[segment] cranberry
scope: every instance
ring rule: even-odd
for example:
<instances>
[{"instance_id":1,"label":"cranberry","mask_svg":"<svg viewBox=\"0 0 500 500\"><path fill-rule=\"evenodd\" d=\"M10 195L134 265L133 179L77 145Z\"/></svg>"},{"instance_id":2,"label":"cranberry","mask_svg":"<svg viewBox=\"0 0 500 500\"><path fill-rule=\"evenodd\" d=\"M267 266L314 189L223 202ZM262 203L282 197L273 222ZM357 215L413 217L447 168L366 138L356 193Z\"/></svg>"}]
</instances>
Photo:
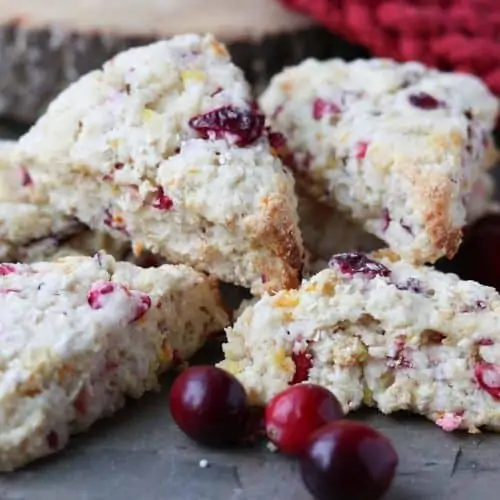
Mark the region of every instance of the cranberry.
<instances>
[{"instance_id":1,"label":"cranberry","mask_svg":"<svg viewBox=\"0 0 500 500\"><path fill-rule=\"evenodd\" d=\"M443 106L444 104L429 94L424 92L418 92L420 93L408 95L409 102L415 107L425 110L433 110Z\"/></svg>"},{"instance_id":2,"label":"cranberry","mask_svg":"<svg viewBox=\"0 0 500 500\"><path fill-rule=\"evenodd\" d=\"M58 434L54 431L50 431L46 437L47 444L50 449L54 451L58 449L59 449L59 438Z\"/></svg>"},{"instance_id":3,"label":"cranberry","mask_svg":"<svg viewBox=\"0 0 500 500\"><path fill-rule=\"evenodd\" d=\"M362 142L358 142L356 146L355 155L356 159L364 159L366 155L369 143L363 141Z\"/></svg>"},{"instance_id":4,"label":"cranberry","mask_svg":"<svg viewBox=\"0 0 500 500\"><path fill-rule=\"evenodd\" d=\"M396 286L399 290L407 290L419 294L424 293L424 285L421 281L416 278L411 277L406 280L406 281L401 283L397 283Z\"/></svg>"},{"instance_id":5,"label":"cranberry","mask_svg":"<svg viewBox=\"0 0 500 500\"><path fill-rule=\"evenodd\" d=\"M500 214L490 214L479 219L464 230L464 236L462 244L454 258L450 261L443 260L439 262L438 268L444 271L456 273L463 279L476 281L484 285L491 286L500 291L500 260L498 257L500 254Z\"/></svg>"},{"instance_id":6,"label":"cranberry","mask_svg":"<svg viewBox=\"0 0 500 500\"><path fill-rule=\"evenodd\" d=\"M478 341L478 345L481 346L490 346L494 345L494 341L492 339L488 338L483 338Z\"/></svg>"},{"instance_id":7,"label":"cranberry","mask_svg":"<svg viewBox=\"0 0 500 500\"><path fill-rule=\"evenodd\" d=\"M204 138L209 138L212 133L217 138L221 138L228 134L236 137L236 145L242 147L252 144L262 136L264 131L265 118L262 114L249 110L242 109L229 106L225 106L194 117L190 119L189 124L196 131Z\"/></svg>"},{"instance_id":8,"label":"cranberry","mask_svg":"<svg viewBox=\"0 0 500 500\"><path fill-rule=\"evenodd\" d=\"M384 232L388 229L392 219L391 219L389 210L386 208L385 207L382 211L382 231L384 231Z\"/></svg>"},{"instance_id":9,"label":"cranberry","mask_svg":"<svg viewBox=\"0 0 500 500\"><path fill-rule=\"evenodd\" d=\"M20 169L21 181L21 185L24 187L28 186L33 185L33 181L27 169L23 166L21 166Z\"/></svg>"},{"instance_id":10,"label":"cranberry","mask_svg":"<svg viewBox=\"0 0 500 500\"><path fill-rule=\"evenodd\" d=\"M495 399L500 400L500 366L483 361L478 363L474 367L474 375L477 382L481 388L485 390L489 395Z\"/></svg>"},{"instance_id":11,"label":"cranberry","mask_svg":"<svg viewBox=\"0 0 500 500\"><path fill-rule=\"evenodd\" d=\"M332 256L328 266L332 267L337 266L342 273L352 275L358 273L360 273L371 279L377 276L388 277L390 274L390 270L382 264L369 258L365 254L359 253L343 253Z\"/></svg>"},{"instance_id":12,"label":"cranberry","mask_svg":"<svg viewBox=\"0 0 500 500\"><path fill-rule=\"evenodd\" d=\"M103 308L103 296L110 294L114 292L116 287L115 283L109 282L99 282L93 284L88 294L87 299L88 303L92 309L96 310Z\"/></svg>"},{"instance_id":13,"label":"cranberry","mask_svg":"<svg viewBox=\"0 0 500 500\"><path fill-rule=\"evenodd\" d=\"M340 420L328 424L315 432L301 458L300 468L302 478L308 491L318 500L379 500L389 488L393 480L398 463L398 456L389 439L382 435L374 429L362 423L344 420Z\"/></svg>"},{"instance_id":14,"label":"cranberry","mask_svg":"<svg viewBox=\"0 0 500 500\"><path fill-rule=\"evenodd\" d=\"M245 390L238 380L230 374L218 368L211 366L197 366L188 369L178 376L172 386L169 397L169 402L172 418L184 433L193 440L208 446L224 446L234 444L243 440L248 412Z\"/></svg>"},{"instance_id":15,"label":"cranberry","mask_svg":"<svg viewBox=\"0 0 500 500\"><path fill-rule=\"evenodd\" d=\"M305 448L312 433L331 421L343 418L343 412L340 404L335 396L325 388L311 384L301 384L290 387L273 398L269 403L266 409L265 416L266 432L268 437L282 452L293 455L301 453Z\"/></svg>"},{"instance_id":16,"label":"cranberry","mask_svg":"<svg viewBox=\"0 0 500 500\"><path fill-rule=\"evenodd\" d=\"M112 282L98 282L93 284L87 296L87 300L90 307L95 310L103 308L106 302L106 297L119 290L126 294L130 300L132 305L131 310L130 323L134 322L142 318L151 307L152 303L151 298L142 292L138 291L129 291L127 288L120 284Z\"/></svg>"},{"instance_id":17,"label":"cranberry","mask_svg":"<svg viewBox=\"0 0 500 500\"><path fill-rule=\"evenodd\" d=\"M295 371L292 380L290 381L290 385L298 384L307 380L309 376L309 372L312 367L312 355L306 351L302 351L297 353L295 352L292 353L292 360L295 365Z\"/></svg>"},{"instance_id":18,"label":"cranberry","mask_svg":"<svg viewBox=\"0 0 500 500\"><path fill-rule=\"evenodd\" d=\"M151 307L152 303L151 299L148 295L137 291L132 292L132 296L135 300L134 308L134 312L130 322L135 322L142 318L148 311Z\"/></svg>"},{"instance_id":19,"label":"cranberry","mask_svg":"<svg viewBox=\"0 0 500 500\"><path fill-rule=\"evenodd\" d=\"M333 102L328 101L321 98L316 98L313 103L313 118L316 120L320 120L326 115L332 115L341 113L341 110L339 106Z\"/></svg>"},{"instance_id":20,"label":"cranberry","mask_svg":"<svg viewBox=\"0 0 500 500\"><path fill-rule=\"evenodd\" d=\"M154 200L152 206L157 209L162 210L169 210L173 207L173 203L172 199L165 194L163 189L160 185L157 189Z\"/></svg>"},{"instance_id":21,"label":"cranberry","mask_svg":"<svg viewBox=\"0 0 500 500\"><path fill-rule=\"evenodd\" d=\"M0 276L3 276L17 272L16 271L16 267L10 264L0 264Z\"/></svg>"}]
</instances>

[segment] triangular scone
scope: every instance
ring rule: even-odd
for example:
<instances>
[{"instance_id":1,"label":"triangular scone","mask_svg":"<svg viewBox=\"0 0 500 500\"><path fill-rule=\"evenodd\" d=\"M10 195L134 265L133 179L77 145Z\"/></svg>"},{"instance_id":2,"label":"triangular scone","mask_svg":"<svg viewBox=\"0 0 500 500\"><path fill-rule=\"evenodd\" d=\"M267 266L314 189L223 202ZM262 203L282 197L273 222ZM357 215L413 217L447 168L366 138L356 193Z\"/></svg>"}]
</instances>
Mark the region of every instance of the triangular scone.
<instances>
[{"instance_id":1,"label":"triangular scone","mask_svg":"<svg viewBox=\"0 0 500 500\"><path fill-rule=\"evenodd\" d=\"M19 161L26 166L34 182L34 190L48 195L53 206L64 213L73 215L94 229L125 233L133 242L136 253L146 249L162 255L170 262L182 262L212 274L225 281L249 287L255 292L298 286L303 254L297 218L293 178L273 153L263 117L255 110L249 88L240 69L232 64L224 46L210 36L185 35L124 52L70 86L49 107L47 112L20 141Z\"/></svg>"},{"instance_id":2,"label":"triangular scone","mask_svg":"<svg viewBox=\"0 0 500 500\"><path fill-rule=\"evenodd\" d=\"M272 297L267 295L243 312L233 327L227 329L228 343L224 345L225 359L220 365L240 378L254 403L262 404L291 384L308 381L325 386L338 397L347 412L365 404L374 406L386 413L408 410L425 416L447 430L461 428L473 431L483 426L500 431L500 296L494 289L469 281L462 281L455 275L441 273L427 266L417 267L400 260L389 251L380 251L370 259L363 254L339 254L332 260L330 268L303 282L299 290L282 292Z\"/></svg>"},{"instance_id":3,"label":"triangular scone","mask_svg":"<svg viewBox=\"0 0 500 500\"><path fill-rule=\"evenodd\" d=\"M32 181L23 167L14 163L13 156L15 141L0 141L0 262L31 262L56 259L66 255L77 255L92 254L102 249L118 258L124 258L130 247L123 237L119 240L106 234L91 231L72 217L63 216L46 203L33 203L29 201L29 188Z\"/></svg>"},{"instance_id":4,"label":"triangular scone","mask_svg":"<svg viewBox=\"0 0 500 500\"><path fill-rule=\"evenodd\" d=\"M153 269L142 269L128 263L117 263L112 257L99 253L92 257L69 257L53 263L1 265L0 274L0 394L0 470L11 470L37 458L55 452L65 446L70 434L85 430L95 421L114 412L122 406L126 397L140 397L144 392L157 388L159 374L170 366L191 356L203 343L207 336L227 326L228 318L221 304L217 287L213 280L185 266L166 265Z\"/></svg>"},{"instance_id":5,"label":"triangular scone","mask_svg":"<svg viewBox=\"0 0 500 500\"><path fill-rule=\"evenodd\" d=\"M368 252L385 247L383 241L366 231L360 224L355 222L345 214L334 208L316 200L299 189L297 193L298 201L299 224L302 234L307 257L305 262L304 275L309 276L327 267L328 261L333 254L349 251ZM495 184L493 176L488 172L483 172L475 183L466 202L467 224L472 222L488 213L498 211L497 204L493 201Z\"/></svg>"},{"instance_id":6,"label":"triangular scone","mask_svg":"<svg viewBox=\"0 0 500 500\"><path fill-rule=\"evenodd\" d=\"M433 262L444 255L453 256L461 240L461 230L466 220L465 201L474 183L485 166L486 151L491 148L491 127L498 110L498 101L479 80L472 76L440 73L415 63L398 64L387 60L360 60L349 63L336 59L324 62L309 60L276 76L260 101L273 127L286 136L294 159L288 158L289 165L295 169L297 182L314 198L339 209L363 224L366 230L383 240L397 253L414 262Z\"/></svg>"}]
</instances>

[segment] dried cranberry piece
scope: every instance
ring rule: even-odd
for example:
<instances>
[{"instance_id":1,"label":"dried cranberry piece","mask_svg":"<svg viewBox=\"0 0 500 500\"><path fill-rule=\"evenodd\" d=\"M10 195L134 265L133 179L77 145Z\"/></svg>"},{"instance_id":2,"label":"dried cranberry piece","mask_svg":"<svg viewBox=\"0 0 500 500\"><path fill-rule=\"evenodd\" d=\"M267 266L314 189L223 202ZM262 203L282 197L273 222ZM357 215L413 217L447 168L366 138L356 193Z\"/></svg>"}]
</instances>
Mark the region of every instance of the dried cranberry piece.
<instances>
[{"instance_id":1,"label":"dried cranberry piece","mask_svg":"<svg viewBox=\"0 0 500 500\"><path fill-rule=\"evenodd\" d=\"M20 167L21 181L21 185L24 187L28 186L33 185L33 181L26 167L22 166Z\"/></svg>"},{"instance_id":2,"label":"dried cranberry piece","mask_svg":"<svg viewBox=\"0 0 500 500\"><path fill-rule=\"evenodd\" d=\"M474 365L474 375L478 385L495 399L500 400L500 367L494 364L482 361Z\"/></svg>"},{"instance_id":3,"label":"dried cranberry piece","mask_svg":"<svg viewBox=\"0 0 500 500\"><path fill-rule=\"evenodd\" d=\"M16 271L16 267L10 264L0 264L0 276L3 276L17 272Z\"/></svg>"},{"instance_id":4,"label":"dried cranberry piece","mask_svg":"<svg viewBox=\"0 0 500 500\"><path fill-rule=\"evenodd\" d=\"M50 431L46 437L47 444L51 450L55 451L55 450L59 449L59 438L58 434L54 431Z\"/></svg>"},{"instance_id":5,"label":"dried cranberry piece","mask_svg":"<svg viewBox=\"0 0 500 500\"><path fill-rule=\"evenodd\" d=\"M92 309L97 310L105 306L105 299L104 297L113 293L118 290L123 291L133 302L133 313L131 316L130 323L134 322L142 318L151 307L152 303L151 298L147 295L141 292L137 291L130 292L127 288L120 284L111 282L98 282L93 284L87 296L88 303Z\"/></svg>"},{"instance_id":6,"label":"dried cranberry piece","mask_svg":"<svg viewBox=\"0 0 500 500\"><path fill-rule=\"evenodd\" d=\"M364 159L366 155L369 144L370 143L363 141L361 141L356 144L355 153L356 160L357 159Z\"/></svg>"},{"instance_id":7,"label":"dried cranberry piece","mask_svg":"<svg viewBox=\"0 0 500 500\"><path fill-rule=\"evenodd\" d=\"M405 282L401 283L397 283L396 286L399 290L406 290L411 291L415 293L424 293L425 290L422 282L416 278L410 277Z\"/></svg>"},{"instance_id":8,"label":"dried cranberry piece","mask_svg":"<svg viewBox=\"0 0 500 500\"><path fill-rule=\"evenodd\" d=\"M73 403L73 406L76 411L82 415L86 413L88 405L89 394L88 390L86 386L84 386L79 392Z\"/></svg>"},{"instance_id":9,"label":"dried cranberry piece","mask_svg":"<svg viewBox=\"0 0 500 500\"><path fill-rule=\"evenodd\" d=\"M212 133L217 139L229 134L237 137L236 145L240 147L244 147L253 143L263 135L264 130L265 118L262 114L249 110L242 109L231 106L225 106L193 117L189 121L189 125L200 134L201 137L208 139Z\"/></svg>"},{"instance_id":10,"label":"dried cranberry piece","mask_svg":"<svg viewBox=\"0 0 500 500\"><path fill-rule=\"evenodd\" d=\"M408 95L409 102L415 107L425 110L433 110L444 106L444 103L438 100L429 94L424 92L418 92L420 93Z\"/></svg>"},{"instance_id":11,"label":"dried cranberry piece","mask_svg":"<svg viewBox=\"0 0 500 500\"><path fill-rule=\"evenodd\" d=\"M398 340L396 343L396 351L394 356L387 356L387 366L394 369L401 368L414 368L407 348L406 347L404 340Z\"/></svg>"},{"instance_id":12,"label":"dried cranberry piece","mask_svg":"<svg viewBox=\"0 0 500 500\"><path fill-rule=\"evenodd\" d=\"M385 207L382 211L382 231L384 231L385 232L388 228L390 224L392 219L391 219L389 210L386 208Z\"/></svg>"},{"instance_id":13,"label":"dried cranberry piece","mask_svg":"<svg viewBox=\"0 0 500 500\"><path fill-rule=\"evenodd\" d=\"M92 309L96 310L103 308L103 303L102 296L110 294L114 292L116 288L116 284L111 282L106 282L104 283L100 282L92 285L91 289L88 294L87 299L88 303Z\"/></svg>"},{"instance_id":14,"label":"dried cranberry piece","mask_svg":"<svg viewBox=\"0 0 500 500\"><path fill-rule=\"evenodd\" d=\"M365 254L359 253L341 253L333 256L329 263L329 267L337 266L342 273L352 275L358 273L360 273L371 279L377 276L386 277L390 276L391 273L389 269L382 264L369 258Z\"/></svg>"},{"instance_id":15,"label":"dried cranberry piece","mask_svg":"<svg viewBox=\"0 0 500 500\"><path fill-rule=\"evenodd\" d=\"M148 311L151 307L152 303L151 298L147 295L141 292L134 292L132 295L136 300L135 314L130 322L134 322L142 318Z\"/></svg>"},{"instance_id":16,"label":"dried cranberry piece","mask_svg":"<svg viewBox=\"0 0 500 500\"><path fill-rule=\"evenodd\" d=\"M341 109L336 103L320 98L316 98L313 103L313 118L318 121L322 119L326 115L333 115L341 113Z\"/></svg>"},{"instance_id":17,"label":"dried cranberry piece","mask_svg":"<svg viewBox=\"0 0 500 500\"><path fill-rule=\"evenodd\" d=\"M290 385L298 384L307 380L309 376L310 369L312 368L312 354L306 351L302 351L298 352L292 352L292 360L295 365L295 372L290 383Z\"/></svg>"},{"instance_id":18,"label":"dried cranberry piece","mask_svg":"<svg viewBox=\"0 0 500 500\"><path fill-rule=\"evenodd\" d=\"M478 345L481 346L490 346L494 345L494 341L492 339L488 338L483 338L478 341Z\"/></svg>"},{"instance_id":19,"label":"dried cranberry piece","mask_svg":"<svg viewBox=\"0 0 500 500\"><path fill-rule=\"evenodd\" d=\"M171 198L165 194L163 189L160 185L157 189L154 200L152 206L157 209L162 210L169 210L174 206L173 202Z\"/></svg>"}]
</instances>

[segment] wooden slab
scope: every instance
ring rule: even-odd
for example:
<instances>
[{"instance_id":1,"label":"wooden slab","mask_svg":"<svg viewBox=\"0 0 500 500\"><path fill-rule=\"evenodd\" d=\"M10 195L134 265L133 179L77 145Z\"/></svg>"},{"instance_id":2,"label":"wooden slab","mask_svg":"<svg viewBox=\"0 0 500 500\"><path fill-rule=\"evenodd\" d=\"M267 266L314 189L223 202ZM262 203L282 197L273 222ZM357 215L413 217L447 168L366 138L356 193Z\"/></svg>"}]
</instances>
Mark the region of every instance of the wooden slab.
<instances>
[{"instance_id":1,"label":"wooden slab","mask_svg":"<svg viewBox=\"0 0 500 500\"><path fill-rule=\"evenodd\" d=\"M310 500L300 481L296 463L278 454L272 453L263 445L257 448L231 451L212 451L201 448L182 435L170 418L168 407L168 390L171 378L166 376L161 393L150 394L138 401L131 401L125 409L112 418L99 423L88 432L72 439L68 447L59 454L39 461L17 472L0 475L0 500ZM425 419L404 415L388 417L367 410L350 416L369 423L391 438L401 458L395 483L385 500L498 500L500 496L500 435L489 434L469 435L462 433L447 434ZM219 346L213 343L198 356L197 362L208 363L220 356ZM208 460L209 468L199 468L200 459Z\"/></svg>"}]
</instances>

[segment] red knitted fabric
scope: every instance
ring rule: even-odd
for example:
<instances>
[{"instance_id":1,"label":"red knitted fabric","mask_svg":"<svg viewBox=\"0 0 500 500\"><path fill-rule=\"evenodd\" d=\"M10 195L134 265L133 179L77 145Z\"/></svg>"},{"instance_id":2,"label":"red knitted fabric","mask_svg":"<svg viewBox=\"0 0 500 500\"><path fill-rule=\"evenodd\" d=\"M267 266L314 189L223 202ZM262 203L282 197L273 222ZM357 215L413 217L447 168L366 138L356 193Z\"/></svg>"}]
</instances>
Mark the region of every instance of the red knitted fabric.
<instances>
[{"instance_id":1,"label":"red knitted fabric","mask_svg":"<svg viewBox=\"0 0 500 500\"><path fill-rule=\"evenodd\" d=\"M365 46L374 56L391 58L402 61L415 60L442 69L473 73L481 77L494 93L500 96L500 0L281 0L284 4L310 15L330 30L353 43Z\"/></svg>"}]
</instances>

